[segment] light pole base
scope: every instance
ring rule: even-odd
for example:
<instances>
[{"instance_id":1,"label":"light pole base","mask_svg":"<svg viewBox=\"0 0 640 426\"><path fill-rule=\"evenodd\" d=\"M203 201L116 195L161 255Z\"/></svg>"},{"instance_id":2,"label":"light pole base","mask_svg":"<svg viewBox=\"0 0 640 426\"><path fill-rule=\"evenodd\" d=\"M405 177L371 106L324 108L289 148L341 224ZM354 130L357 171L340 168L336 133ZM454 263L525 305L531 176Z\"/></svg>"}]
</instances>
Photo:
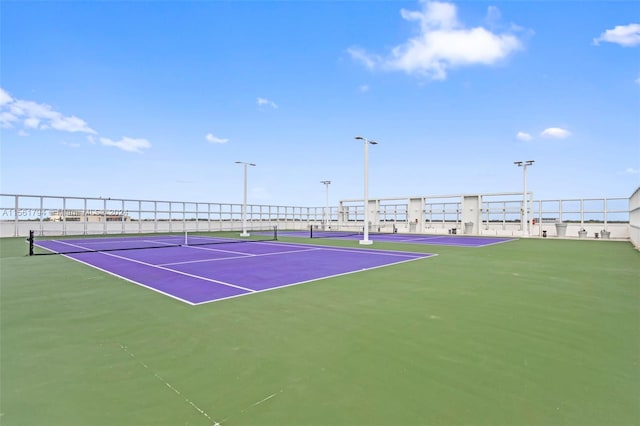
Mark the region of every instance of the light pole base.
<instances>
[{"instance_id":1,"label":"light pole base","mask_svg":"<svg viewBox=\"0 0 640 426\"><path fill-rule=\"evenodd\" d=\"M239 235L242 237L248 237L251 235L247 232L243 232Z\"/></svg>"},{"instance_id":2,"label":"light pole base","mask_svg":"<svg viewBox=\"0 0 640 426\"><path fill-rule=\"evenodd\" d=\"M359 243L361 245L372 245L373 243L373 241L371 240L360 240Z\"/></svg>"}]
</instances>

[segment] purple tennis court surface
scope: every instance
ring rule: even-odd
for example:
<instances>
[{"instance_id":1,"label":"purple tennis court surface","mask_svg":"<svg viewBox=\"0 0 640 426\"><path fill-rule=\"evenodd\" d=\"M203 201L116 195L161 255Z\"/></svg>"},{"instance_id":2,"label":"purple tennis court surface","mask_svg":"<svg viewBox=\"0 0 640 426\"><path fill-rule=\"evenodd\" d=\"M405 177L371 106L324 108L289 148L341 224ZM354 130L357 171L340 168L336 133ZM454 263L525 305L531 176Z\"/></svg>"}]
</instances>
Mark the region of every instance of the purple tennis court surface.
<instances>
[{"instance_id":1,"label":"purple tennis court surface","mask_svg":"<svg viewBox=\"0 0 640 426\"><path fill-rule=\"evenodd\" d=\"M132 250L69 253L65 256L179 300L194 305L221 300L356 272L435 256L431 254L383 250L342 248L278 242L244 242L206 245L202 246L181 246ZM72 245L77 248L91 247L91 240L44 240L37 242L38 246L54 251L60 251L60 245Z\"/></svg>"},{"instance_id":2,"label":"purple tennis court surface","mask_svg":"<svg viewBox=\"0 0 640 426\"><path fill-rule=\"evenodd\" d=\"M398 243L427 244L468 247L482 247L506 242L514 240L513 238L487 237L464 236L452 235L433 235L393 233L383 234L371 233L368 238L373 241ZM362 235L341 235L339 231L332 235L332 232L322 231L317 234L323 235L316 238L333 238L359 240L363 238ZM309 237L309 231L280 231L279 235L283 236L302 237Z\"/></svg>"}]
</instances>

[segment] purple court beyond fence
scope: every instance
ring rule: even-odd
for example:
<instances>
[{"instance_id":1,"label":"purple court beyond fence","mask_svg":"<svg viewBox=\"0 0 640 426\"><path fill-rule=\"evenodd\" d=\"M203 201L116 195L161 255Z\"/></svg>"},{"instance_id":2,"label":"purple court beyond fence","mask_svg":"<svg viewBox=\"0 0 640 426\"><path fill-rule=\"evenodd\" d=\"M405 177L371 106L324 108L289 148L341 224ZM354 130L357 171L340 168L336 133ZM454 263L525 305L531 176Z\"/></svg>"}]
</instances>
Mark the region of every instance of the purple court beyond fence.
<instances>
[{"instance_id":1,"label":"purple court beyond fence","mask_svg":"<svg viewBox=\"0 0 640 426\"><path fill-rule=\"evenodd\" d=\"M369 233L369 239L381 242L406 243L413 244L428 244L467 247L481 247L513 241L514 238L486 237L447 235L406 234L398 233ZM334 232L330 231L319 231L316 238L358 240L363 238L362 234L351 235L342 233L339 231ZM282 236L299 237L309 237L309 232L305 231L282 231L278 234Z\"/></svg>"},{"instance_id":2,"label":"purple court beyond fence","mask_svg":"<svg viewBox=\"0 0 640 426\"><path fill-rule=\"evenodd\" d=\"M237 243L233 242L206 246L176 246L143 249L69 253L65 256L186 303L196 305L242 296L341 275L427 258L435 254L370 249L333 247L261 241ZM61 245L69 242L62 240L40 240L37 246L54 251ZM82 240L70 240L75 247L82 248Z\"/></svg>"}]
</instances>

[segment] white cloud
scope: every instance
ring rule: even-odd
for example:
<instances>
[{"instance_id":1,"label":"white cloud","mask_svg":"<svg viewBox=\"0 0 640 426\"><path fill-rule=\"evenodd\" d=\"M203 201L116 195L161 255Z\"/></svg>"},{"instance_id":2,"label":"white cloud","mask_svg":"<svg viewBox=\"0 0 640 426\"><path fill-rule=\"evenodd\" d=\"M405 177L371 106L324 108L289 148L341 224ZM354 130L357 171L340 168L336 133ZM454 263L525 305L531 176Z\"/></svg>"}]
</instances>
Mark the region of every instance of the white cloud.
<instances>
[{"instance_id":1,"label":"white cloud","mask_svg":"<svg viewBox=\"0 0 640 426\"><path fill-rule=\"evenodd\" d=\"M40 123L40 119L39 119L35 117L30 117L26 119L25 118L24 123L25 127L35 129L37 129Z\"/></svg>"},{"instance_id":2,"label":"white cloud","mask_svg":"<svg viewBox=\"0 0 640 426\"><path fill-rule=\"evenodd\" d=\"M31 129L53 129L68 132L80 132L90 134L96 134L95 130L89 127L85 121L75 116L65 116L61 113L55 110L49 105L26 100L16 99L12 97L4 90L0 87L0 127L11 127L20 120L25 127Z\"/></svg>"},{"instance_id":3,"label":"white cloud","mask_svg":"<svg viewBox=\"0 0 640 426\"><path fill-rule=\"evenodd\" d=\"M55 110L48 104L14 98L7 92L0 87L0 128L10 128L21 123L23 128L18 129L18 136L29 136L28 130L42 130L49 129L72 133L85 133L89 144L96 144L96 137L98 133L89 126L85 120L75 116L66 116ZM151 147L151 143L147 139L125 137L117 141L102 137L98 139L102 144L108 146L114 146L127 152L140 152ZM78 143L62 142L65 146L78 147Z\"/></svg>"},{"instance_id":4,"label":"white cloud","mask_svg":"<svg viewBox=\"0 0 640 426\"><path fill-rule=\"evenodd\" d=\"M264 106L269 106L275 109L279 108L278 107L274 102L264 98L259 98L261 97L257 98L257 103L259 107Z\"/></svg>"},{"instance_id":5,"label":"white cloud","mask_svg":"<svg viewBox=\"0 0 640 426\"><path fill-rule=\"evenodd\" d=\"M351 56L354 59L362 63L366 68L373 69L377 66L376 65L382 62L382 58L376 55L369 54L364 50L360 48L356 47L351 47L346 50Z\"/></svg>"},{"instance_id":6,"label":"white cloud","mask_svg":"<svg viewBox=\"0 0 640 426\"><path fill-rule=\"evenodd\" d=\"M142 150L150 148L151 146L150 142L145 139L124 137L118 141L114 141L110 139L106 138L100 138L100 142L104 145L109 146L114 146L125 151L132 152L142 152Z\"/></svg>"},{"instance_id":7,"label":"white cloud","mask_svg":"<svg viewBox=\"0 0 640 426\"><path fill-rule=\"evenodd\" d=\"M78 143L72 143L63 141L62 144L71 148L79 148L81 145Z\"/></svg>"},{"instance_id":8,"label":"white cloud","mask_svg":"<svg viewBox=\"0 0 640 426\"><path fill-rule=\"evenodd\" d=\"M18 121L18 117L8 111L0 111L0 127L4 128L8 128L12 127L13 123L17 121Z\"/></svg>"},{"instance_id":9,"label":"white cloud","mask_svg":"<svg viewBox=\"0 0 640 426\"><path fill-rule=\"evenodd\" d=\"M46 104L41 104L31 101L16 99L8 105L9 110L18 117L33 118L40 118L50 120L61 114L53 110L53 108Z\"/></svg>"},{"instance_id":10,"label":"white cloud","mask_svg":"<svg viewBox=\"0 0 640 426\"><path fill-rule=\"evenodd\" d=\"M627 168L624 173L627 174L631 175L640 174L640 169L631 168Z\"/></svg>"},{"instance_id":11,"label":"white cloud","mask_svg":"<svg viewBox=\"0 0 640 426\"><path fill-rule=\"evenodd\" d=\"M604 32L597 38L593 40L593 45L599 45L601 41L613 43L626 47L630 47L640 45L640 24L636 23L631 23L633 24L616 26L612 29L609 29Z\"/></svg>"},{"instance_id":12,"label":"white cloud","mask_svg":"<svg viewBox=\"0 0 640 426\"><path fill-rule=\"evenodd\" d=\"M60 131L73 132L80 132L92 134L97 134L94 130L88 127L87 123L83 120L74 116L66 117L59 115L52 119L50 124L52 128Z\"/></svg>"},{"instance_id":13,"label":"white cloud","mask_svg":"<svg viewBox=\"0 0 640 426\"><path fill-rule=\"evenodd\" d=\"M211 143L216 144L224 144L228 142L230 140L228 139L219 138L210 133L208 133L205 137L206 140Z\"/></svg>"},{"instance_id":14,"label":"white cloud","mask_svg":"<svg viewBox=\"0 0 640 426\"><path fill-rule=\"evenodd\" d=\"M565 129L553 127L552 128L548 128L544 130L541 132L541 136L545 138L562 139L564 139L570 136L571 132Z\"/></svg>"},{"instance_id":15,"label":"white cloud","mask_svg":"<svg viewBox=\"0 0 640 426\"><path fill-rule=\"evenodd\" d=\"M368 92L370 89L371 88L367 85L364 84L359 86L359 91L363 93Z\"/></svg>"},{"instance_id":16,"label":"white cloud","mask_svg":"<svg viewBox=\"0 0 640 426\"><path fill-rule=\"evenodd\" d=\"M530 134L525 132L519 131L516 136L517 139L523 141L529 141L533 139L531 135Z\"/></svg>"},{"instance_id":17,"label":"white cloud","mask_svg":"<svg viewBox=\"0 0 640 426\"><path fill-rule=\"evenodd\" d=\"M364 64L367 68L398 71L425 76L435 80L444 80L450 68L475 65L491 65L500 62L516 51L522 49L522 43L515 35L507 33L494 33L483 27L467 28L458 21L456 6L451 3L422 1L423 8L419 11L400 10L402 18L408 21L417 21L420 25L420 34L393 48L386 57L370 54L358 47L351 47L347 51L353 59ZM499 16L499 10L493 6L488 9L488 15L492 20Z\"/></svg>"},{"instance_id":18,"label":"white cloud","mask_svg":"<svg viewBox=\"0 0 640 426\"><path fill-rule=\"evenodd\" d=\"M500 10L495 6L489 6L487 10L487 16L486 20L489 25L492 25L499 22L502 18Z\"/></svg>"},{"instance_id":19,"label":"white cloud","mask_svg":"<svg viewBox=\"0 0 640 426\"><path fill-rule=\"evenodd\" d=\"M640 85L640 75L635 81L636 84Z\"/></svg>"},{"instance_id":20,"label":"white cloud","mask_svg":"<svg viewBox=\"0 0 640 426\"><path fill-rule=\"evenodd\" d=\"M0 106L13 102L13 99L4 89L0 88Z\"/></svg>"}]
</instances>

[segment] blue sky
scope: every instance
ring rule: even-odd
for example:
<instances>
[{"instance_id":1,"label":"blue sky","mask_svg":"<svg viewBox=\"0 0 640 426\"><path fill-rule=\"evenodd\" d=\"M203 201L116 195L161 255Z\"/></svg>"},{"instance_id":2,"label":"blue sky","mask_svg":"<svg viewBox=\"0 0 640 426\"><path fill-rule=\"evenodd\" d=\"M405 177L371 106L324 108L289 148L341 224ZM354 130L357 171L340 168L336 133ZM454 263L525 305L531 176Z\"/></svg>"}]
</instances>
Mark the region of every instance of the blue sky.
<instances>
[{"instance_id":1,"label":"blue sky","mask_svg":"<svg viewBox=\"0 0 640 426\"><path fill-rule=\"evenodd\" d=\"M640 3L631 1L500 1L430 2L408 1L113 1L1 2L1 61L0 68L1 192L12 193L242 203L243 170L235 161L253 162L248 181L248 203L256 204L324 206L325 187L320 180L330 180L329 203L363 197L363 143L353 138L360 135L380 143L369 148L369 194L371 198L522 191L522 171L513 161L536 160L527 171L528 188L536 199L627 197L640 185Z\"/></svg>"}]
</instances>

